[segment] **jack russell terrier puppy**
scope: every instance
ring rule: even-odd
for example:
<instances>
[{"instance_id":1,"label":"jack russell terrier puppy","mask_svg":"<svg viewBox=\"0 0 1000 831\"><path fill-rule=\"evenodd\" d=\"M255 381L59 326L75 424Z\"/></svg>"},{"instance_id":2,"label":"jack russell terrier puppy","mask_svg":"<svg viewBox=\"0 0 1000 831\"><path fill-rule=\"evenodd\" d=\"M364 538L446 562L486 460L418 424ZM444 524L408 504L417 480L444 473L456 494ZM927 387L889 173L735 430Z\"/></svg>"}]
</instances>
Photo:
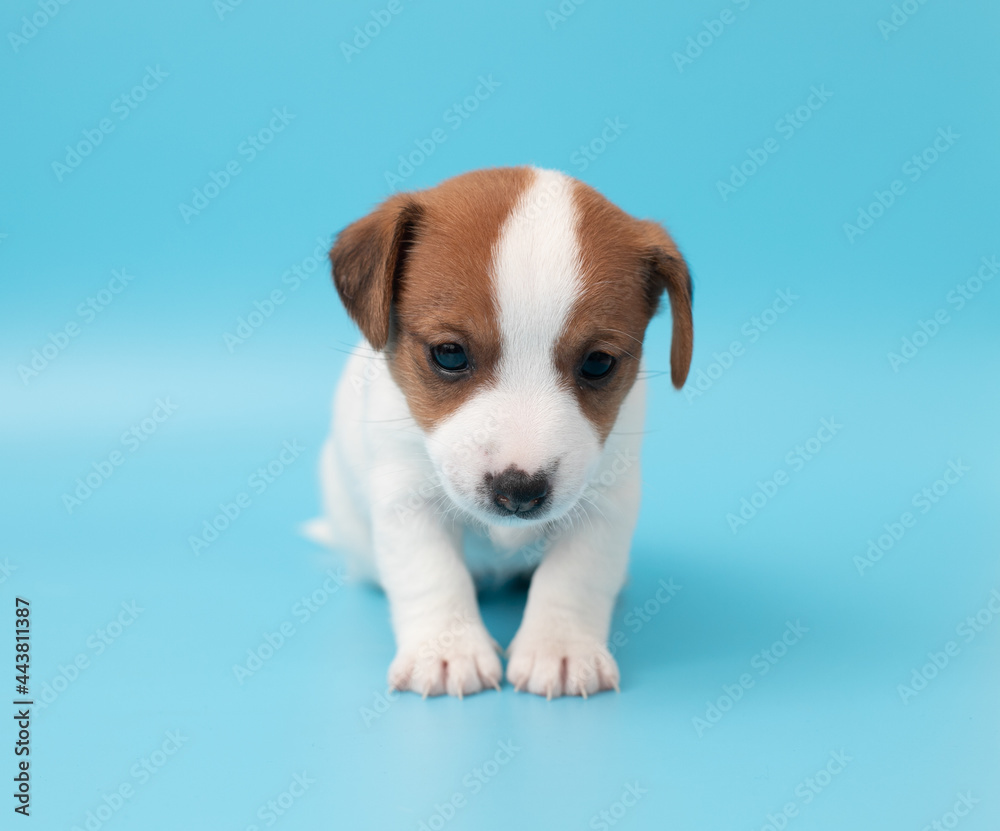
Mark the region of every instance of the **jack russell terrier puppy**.
<instances>
[{"instance_id":1,"label":"jack russell terrier puppy","mask_svg":"<svg viewBox=\"0 0 1000 831\"><path fill-rule=\"evenodd\" d=\"M311 525L311 535L345 552L355 574L376 579L387 595L398 650L387 675L393 689L460 696L499 686L502 670L496 647L479 614L474 579L533 571L522 623L508 650L507 678L517 689L547 696L582 695L619 687L619 668L606 646L614 603L623 581L640 499L639 451L644 418L643 335L665 289L672 309L671 375L675 388L684 385L692 355L691 283L685 261L661 225L631 217L588 186L559 172L523 167L469 172L424 191L396 194L340 233L330 253L336 291L366 340L349 360L335 397L332 432L321 453L324 517Z\"/></svg>"}]
</instances>

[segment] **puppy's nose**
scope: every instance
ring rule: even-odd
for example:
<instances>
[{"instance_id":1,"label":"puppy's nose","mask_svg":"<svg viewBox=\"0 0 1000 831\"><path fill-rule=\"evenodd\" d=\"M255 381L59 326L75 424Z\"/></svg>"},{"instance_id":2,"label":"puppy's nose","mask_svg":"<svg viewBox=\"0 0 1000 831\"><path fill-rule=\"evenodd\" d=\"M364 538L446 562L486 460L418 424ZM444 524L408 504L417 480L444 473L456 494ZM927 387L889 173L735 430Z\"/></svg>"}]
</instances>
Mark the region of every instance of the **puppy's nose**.
<instances>
[{"instance_id":1,"label":"puppy's nose","mask_svg":"<svg viewBox=\"0 0 1000 831\"><path fill-rule=\"evenodd\" d=\"M512 467L498 475L487 474L487 484L492 492L494 503L503 510L524 518L537 513L544 504L548 494L549 484L547 476L543 473L532 475L516 468Z\"/></svg>"}]
</instances>

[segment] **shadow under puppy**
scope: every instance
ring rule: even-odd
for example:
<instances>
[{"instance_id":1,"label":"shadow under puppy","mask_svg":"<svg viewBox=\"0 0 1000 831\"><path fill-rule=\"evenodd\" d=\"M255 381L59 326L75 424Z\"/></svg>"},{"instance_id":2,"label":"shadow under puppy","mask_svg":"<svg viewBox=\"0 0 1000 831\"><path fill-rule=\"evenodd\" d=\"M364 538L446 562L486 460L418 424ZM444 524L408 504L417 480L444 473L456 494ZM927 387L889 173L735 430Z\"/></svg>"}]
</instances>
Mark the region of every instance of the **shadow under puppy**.
<instances>
[{"instance_id":1,"label":"shadow under puppy","mask_svg":"<svg viewBox=\"0 0 1000 831\"><path fill-rule=\"evenodd\" d=\"M330 253L336 289L366 339L349 360L335 396L332 431L321 457L325 517L312 525L314 535L345 553L355 573L376 579L387 593L398 651L388 671L391 687L426 694L470 694L501 683L502 664L477 607L474 577L533 569L523 621L508 649L507 679L517 688L548 696L589 694L619 686L618 668L606 645L613 605L623 583L640 497L639 453L644 416L644 381L640 374L643 337L665 289L672 309L671 375L677 389L685 382L692 354L691 284L686 264L668 233L657 223L634 219L585 184L558 172L525 167L472 171L427 190L395 195L341 232Z\"/></svg>"}]
</instances>

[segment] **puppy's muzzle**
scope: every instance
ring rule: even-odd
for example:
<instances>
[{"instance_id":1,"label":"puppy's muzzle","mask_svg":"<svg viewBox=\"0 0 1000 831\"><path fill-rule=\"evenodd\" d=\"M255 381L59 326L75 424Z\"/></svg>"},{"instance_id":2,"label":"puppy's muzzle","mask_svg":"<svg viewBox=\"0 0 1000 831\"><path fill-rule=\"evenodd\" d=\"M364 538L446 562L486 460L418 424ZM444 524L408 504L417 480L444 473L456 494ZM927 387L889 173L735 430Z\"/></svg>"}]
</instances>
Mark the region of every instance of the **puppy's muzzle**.
<instances>
[{"instance_id":1,"label":"puppy's muzzle","mask_svg":"<svg viewBox=\"0 0 1000 831\"><path fill-rule=\"evenodd\" d=\"M549 496L550 484L548 475L544 472L530 475L514 466L497 475L487 473L485 477L485 491L498 513L503 516L515 516L522 519L529 519L537 517L546 509Z\"/></svg>"}]
</instances>

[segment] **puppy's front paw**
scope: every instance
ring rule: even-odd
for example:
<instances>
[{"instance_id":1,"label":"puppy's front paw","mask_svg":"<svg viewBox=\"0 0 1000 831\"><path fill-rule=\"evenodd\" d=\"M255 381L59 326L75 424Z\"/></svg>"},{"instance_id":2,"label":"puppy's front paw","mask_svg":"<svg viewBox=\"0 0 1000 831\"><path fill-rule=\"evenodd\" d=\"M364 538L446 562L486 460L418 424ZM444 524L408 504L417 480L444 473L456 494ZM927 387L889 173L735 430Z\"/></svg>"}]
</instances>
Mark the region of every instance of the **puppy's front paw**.
<instances>
[{"instance_id":1,"label":"puppy's front paw","mask_svg":"<svg viewBox=\"0 0 1000 831\"><path fill-rule=\"evenodd\" d=\"M388 678L390 687L399 690L410 690L425 696L437 696L445 693L458 697L479 692L488 687L499 690L502 670L495 643L484 629L480 627L456 633L449 628L438 635L401 644L389 669Z\"/></svg>"},{"instance_id":2,"label":"puppy's front paw","mask_svg":"<svg viewBox=\"0 0 1000 831\"><path fill-rule=\"evenodd\" d=\"M537 630L521 630L510 645L507 678L518 690L524 690L550 698L565 695L580 695L584 697L602 690L619 689L619 672L616 662L604 644L582 633L545 634Z\"/></svg>"}]
</instances>

